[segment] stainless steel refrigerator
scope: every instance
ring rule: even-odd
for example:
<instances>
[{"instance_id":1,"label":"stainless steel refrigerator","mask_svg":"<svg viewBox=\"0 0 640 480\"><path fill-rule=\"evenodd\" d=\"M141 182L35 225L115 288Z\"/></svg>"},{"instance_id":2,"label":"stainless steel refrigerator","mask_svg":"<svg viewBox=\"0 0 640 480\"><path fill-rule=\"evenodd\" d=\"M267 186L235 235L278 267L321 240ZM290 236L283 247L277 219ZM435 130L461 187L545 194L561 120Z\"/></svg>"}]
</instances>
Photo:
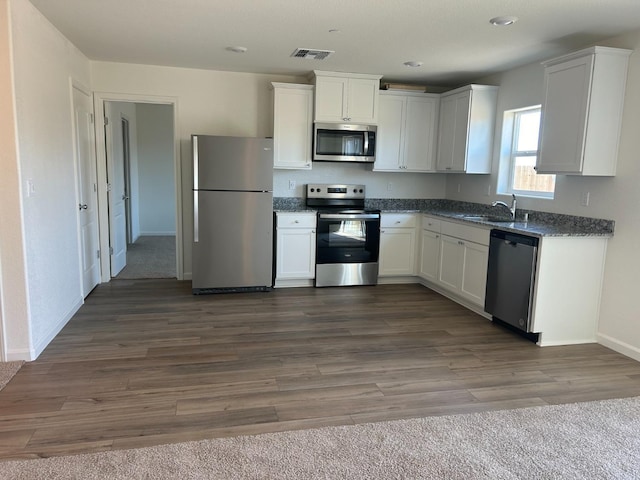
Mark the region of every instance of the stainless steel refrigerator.
<instances>
[{"instance_id":1,"label":"stainless steel refrigerator","mask_svg":"<svg viewBox=\"0 0 640 480\"><path fill-rule=\"evenodd\" d=\"M269 138L258 138L192 135L193 166L193 187L194 233L192 261L192 290L194 294L269 290L272 286L273 230L272 196L273 180L273 140Z\"/></svg>"}]
</instances>

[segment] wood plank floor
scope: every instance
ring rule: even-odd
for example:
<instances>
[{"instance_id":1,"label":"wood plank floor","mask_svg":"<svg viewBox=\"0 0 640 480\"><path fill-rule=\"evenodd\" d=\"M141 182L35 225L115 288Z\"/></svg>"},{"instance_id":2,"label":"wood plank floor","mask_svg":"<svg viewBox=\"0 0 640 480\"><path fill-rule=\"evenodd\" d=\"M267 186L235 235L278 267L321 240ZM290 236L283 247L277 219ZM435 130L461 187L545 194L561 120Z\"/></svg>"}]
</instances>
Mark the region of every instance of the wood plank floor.
<instances>
[{"instance_id":1,"label":"wood plank floor","mask_svg":"<svg viewBox=\"0 0 640 480\"><path fill-rule=\"evenodd\" d=\"M189 283L172 280L116 280L95 289L85 304L36 362L27 363L0 394L0 459L40 457L145 446L216 437L449 414L626 397L640 395L640 364L597 344L540 348L419 285L380 285L375 287L282 289L264 293L192 296Z\"/></svg>"}]
</instances>

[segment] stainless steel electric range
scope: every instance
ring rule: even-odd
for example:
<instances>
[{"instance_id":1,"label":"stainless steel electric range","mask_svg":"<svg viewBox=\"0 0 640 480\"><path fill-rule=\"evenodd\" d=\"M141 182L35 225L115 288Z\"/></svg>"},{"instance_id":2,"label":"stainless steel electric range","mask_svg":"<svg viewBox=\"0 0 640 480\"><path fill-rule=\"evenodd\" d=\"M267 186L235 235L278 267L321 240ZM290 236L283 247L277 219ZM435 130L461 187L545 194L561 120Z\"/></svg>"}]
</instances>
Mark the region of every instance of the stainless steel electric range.
<instances>
[{"instance_id":1,"label":"stainless steel electric range","mask_svg":"<svg viewBox=\"0 0 640 480\"><path fill-rule=\"evenodd\" d=\"M377 285L380 236L380 210L365 210L365 185L308 184L306 191L306 206L317 209L316 266L315 287L366 285Z\"/></svg>"}]
</instances>

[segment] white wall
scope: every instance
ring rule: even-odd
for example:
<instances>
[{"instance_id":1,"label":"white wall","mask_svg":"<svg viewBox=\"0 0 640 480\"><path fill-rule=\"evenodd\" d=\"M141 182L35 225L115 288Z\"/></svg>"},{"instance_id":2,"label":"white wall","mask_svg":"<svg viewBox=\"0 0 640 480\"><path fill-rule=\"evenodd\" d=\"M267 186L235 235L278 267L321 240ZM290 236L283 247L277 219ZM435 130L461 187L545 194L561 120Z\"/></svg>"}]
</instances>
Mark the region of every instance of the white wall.
<instances>
[{"instance_id":1,"label":"white wall","mask_svg":"<svg viewBox=\"0 0 640 480\"><path fill-rule=\"evenodd\" d=\"M69 42L26 0L9 0L15 97L18 162L19 179L15 177L16 165L8 158L9 191L3 198L8 197L13 211L10 232L2 227L3 267L3 317L7 327L7 355L11 358L34 359L82 304L77 214L76 175L72 137L72 111L70 77L89 87L90 75L88 60ZM13 270L26 254L26 272L27 292L18 292L19 301L28 301L7 315L7 285L16 281L18 286L22 283L21 273ZM22 203L22 225L14 218ZM20 247L19 230L23 228L24 251ZM21 186L20 200L14 197L17 191L16 179ZM33 192L28 196L27 181L33 185ZM16 257L8 266L4 261L5 257ZM5 238L16 235L12 238L5 244Z\"/></svg>"},{"instance_id":2,"label":"white wall","mask_svg":"<svg viewBox=\"0 0 640 480\"><path fill-rule=\"evenodd\" d=\"M310 171L304 170L274 170L274 196L285 197L304 197L304 185L308 183L332 183L365 184L367 188L366 196L370 198L444 198L445 192L445 174L424 174L373 172L371 164L340 163L328 162L314 162ZM295 190L289 189L289 180L296 182Z\"/></svg>"},{"instance_id":3,"label":"white wall","mask_svg":"<svg viewBox=\"0 0 640 480\"><path fill-rule=\"evenodd\" d=\"M171 105L148 104L136 103L137 124L138 172L140 235L176 235L176 201L175 190L173 128L173 109Z\"/></svg>"},{"instance_id":4,"label":"white wall","mask_svg":"<svg viewBox=\"0 0 640 480\"><path fill-rule=\"evenodd\" d=\"M285 76L263 75L178 68L98 62L92 62L92 83L94 91L148 96L173 97L177 99L177 132L180 139L180 161L183 213L184 264L185 278L189 279L191 274L191 250L193 225L192 202L192 174L190 136L194 134L249 136L268 136L272 135L270 118L272 114L270 81L304 83L302 78Z\"/></svg>"},{"instance_id":5,"label":"white wall","mask_svg":"<svg viewBox=\"0 0 640 480\"><path fill-rule=\"evenodd\" d=\"M0 0L0 114L2 118L2 127L0 131L0 170L1 174L0 189L0 315L3 333L2 360L7 360L28 358L31 344L31 337L29 325L29 308L26 275L26 264L22 218L22 198L15 124L15 110L13 84L13 73L11 60L10 17L8 0Z\"/></svg>"},{"instance_id":6,"label":"white wall","mask_svg":"<svg viewBox=\"0 0 640 480\"><path fill-rule=\"evenodd\" d=\"M593 177L557 176L555 200L548 200L520 198L518 204L522 208L616 220L615 236L609 241L599 324L599 341L640 360L640 324L636 299L637 293L640 289L640 256L638 252L638 240L640 233L640 165L638 158L640 146L640 91L637 87L640 83L640 31L598 43L601 45L635 50L630 59L617 172L615 177ZM506 110L541 103L543 92L543 67L536 63L490 78L484 79L487 83L500 84L498 103L499 118L496 124L495 145L499 145L502 122L501 114ZM480 176L454 175L447 178L447 198L490 204L498 196L494 194L486 195L488 187L495 193L499 155L499 148L494 148L493 174ZM586 207L579 205L582 192L590 192L590 205Z\"/></svg>"}]
</instances>

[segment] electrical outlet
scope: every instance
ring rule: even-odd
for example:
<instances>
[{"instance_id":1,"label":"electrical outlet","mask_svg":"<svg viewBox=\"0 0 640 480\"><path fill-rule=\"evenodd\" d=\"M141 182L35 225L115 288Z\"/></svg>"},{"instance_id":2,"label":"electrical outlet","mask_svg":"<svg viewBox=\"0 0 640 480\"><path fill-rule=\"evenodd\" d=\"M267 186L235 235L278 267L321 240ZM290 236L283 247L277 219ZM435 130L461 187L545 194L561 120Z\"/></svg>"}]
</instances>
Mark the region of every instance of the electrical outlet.
<instances>
[{"instance_id":1,"label":"electrical outlet","mask_svg":"<svg viewBox=\"0 0 640 480\"><path fill-rule=\"evenodd\" d=\"M393 184L392 182L388 182L387 185L387 191L389 192L393 191Z\"/></svg>"},{"instance_id":2,"label":"electrical outlet","mask_svg":"<svg viewBox=\"0 0 640 480\"><path fill-rule=\"evenodd\" d=\"M580 203L583 206L589 206L590 200L590 192L582 192Z\"/></svg>"},{"instance_id":3,"label":"electrical outlet","mask_svg":"<svg viewBox=\"0 0 640 480\"><path fill-rule=\"evenodd\" d=\"M296 181L294 180L289 180L289 190L295 190L296 186Z\"/></svg>"},{"instance_id":4,"label":"electrical outlet","mask_svg":"<svg viewBox=\"0 0 640 480\"><path fill-rule=\"evenodd\" d=\"M35 195L36 191L34 183L32 179L28 179L27 182L27 197L31 197Z\"/></svg>"}]
</instances>

